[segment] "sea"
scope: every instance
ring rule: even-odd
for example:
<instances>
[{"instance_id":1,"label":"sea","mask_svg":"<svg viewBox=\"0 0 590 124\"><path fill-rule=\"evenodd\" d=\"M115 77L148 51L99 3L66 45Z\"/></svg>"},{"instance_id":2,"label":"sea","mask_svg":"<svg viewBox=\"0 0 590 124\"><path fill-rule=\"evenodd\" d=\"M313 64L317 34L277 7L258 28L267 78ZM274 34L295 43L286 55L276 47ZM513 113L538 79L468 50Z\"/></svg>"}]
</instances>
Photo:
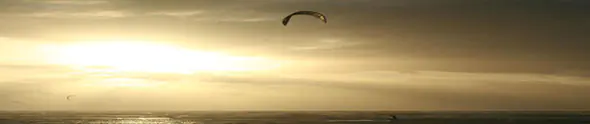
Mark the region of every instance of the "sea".
<instances>
[{"instance_id":1,"label":"sea","mask_svg":"<svg viewBox=\"0 0 590 124\"><path fill-rule=\"evenodd\" d=\"M286 112L282 111L203 111L181 112L62 112L15 112L0 112L0 124L590 124L590 112L482 112L411 112L355 111L290 111Z\"/></svg>"}]
</instances>

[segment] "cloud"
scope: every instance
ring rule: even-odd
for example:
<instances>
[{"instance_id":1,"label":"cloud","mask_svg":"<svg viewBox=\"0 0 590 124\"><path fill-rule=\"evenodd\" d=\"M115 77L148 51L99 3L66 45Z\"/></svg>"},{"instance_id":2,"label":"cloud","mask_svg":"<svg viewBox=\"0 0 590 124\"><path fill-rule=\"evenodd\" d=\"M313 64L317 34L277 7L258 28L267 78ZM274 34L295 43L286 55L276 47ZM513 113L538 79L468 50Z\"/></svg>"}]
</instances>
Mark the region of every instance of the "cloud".
<instances>
[{"instance_id":1,"label":"cloud","mask_svg":"<svg viewBox=\"0 0 590 124\"><path fill-rule=\"evenodd\" d=\"M0 40L1 42L8 41L12 38L4 37L0 36Z\"/></svg>"},{"instance_id":2,"label":"cloud","mask_svg":"<svg viewBox=\"0 0 590 124\"><path fill-rule=\"evenodd\" d=\"M111 8L110 4L110 1L102 0L11 0L9 1L0 1L0 7L1 9L0 14L10 16L34 13L43 12L63 11L82 12L90 10L98 10L107 9Z\"/></svg>"},{"instance_id":3,"label":"cloud","mask_svg":"<svg viewBox=\"0 0 590 124\"><path fill-rule=\"evenodd\" d=\"M259 18L246 18L239 20L241 19L235 19L237 20L245 22L256 22L269 21L273 21L277 19L271 18L265 18L261 17Z\"/></svg>"},{"instance_id":4,"label":"cloud","mask_svg":"<svg viewBox=\"0 0 590 124\"><path fill-rule=\"evenodd\" d=\"M135 17L140 18L152 16L167 18L170 17L181 18L185 18L189 20L195 21L216 22L254 22L275 21L279 18L274 18L270 16L263 13L256 14L252 14L248 12L242 12L238 11L230 13L220 11L210 10L151 10L143 12L137 12L133 10L103 10L89 9L84 11L76 10L62 10L58 11L54 10L46 11L39 11L27 13L19 14L24 17L51 18L59 18L63 19L74 18L78 19L81 18L93 19L102 18L118 18Z\"/></svg>"},{"instance_id":5,"label":"cloud","mask_svg":"<svg viewBox=\"0 0 590 124\"><path fill-rule=\"evenodd\" d=\"M275 18L261 17L229 17L229 15L224 17L218 17L214 16L204 15L205 16L195 17L191 19L191 20L199 22L262 22L273 21L277 20Z\"/></svg>"},{"instance_id":6,"label":"cloud","mask_svg":"<svg viewBox=\"0 0 590 124\"><path fill-rule=\"evenodd\" d=\"M292 106L284 100L299 101L307 101L298 108L321 108L360 109L456 109L556 109L590 108L590 100L586 94L590 93L590 79L586 77L526 73L481 73L459 72L425 71L395 71L391 70L330 73L292 73L288 72L272 74L232 73L200 73L192 75L179 74L149 73L82 72L70 70L57 71L61 67L25 65L7 65L1 66L0 71L5 77L20 70L19 75L29 76L11 79L2 78L0 85L0 95L8 99L0 105L10 107L23 106L38 106L34 101L43 101L48 102L46 107L59 108L73 108L62 106L66 102L61 100L69 93L75 93L81 96L76 106L97 105L106 108L116 108L117 104L102 104L105 99L128 106L146 106L167 108L159 105L174 103L152 101L137 94L143 94L158 95L164 98L172 97L177 98L194 99L215 96L218 102L227 100L241 103L272 102L281 107ZM135 90L131 88L104 88L112 83L130 84L136 82L157 83L158 87L150 90ZM352 102L330 107L326 104L345 100L341 98L363 100L363 104ZM321 95L302 97L306 94L317 94ZM83 86L93 84L91 90ZM242 95L229 95L234 92ZM141 104L148 101L154 104ZM219 91L210 88L224 89ZM189 103L196 101L183 101Z\"/></svg>"},{"instance_id":7,"label":"cloud","mask_svg":"<svg viewBox=\"0 0 590 124\"><path fill-rule=\"evenodd\" d=\"M303 86L309 87L307 92L320 92L311 87L323 89L322 93L336 92L335 89L346 90L357 94L355 98L368 97L381 98L375 105L381 102L394 103L414 103L396 107L390 106L390 109L411 109L415 108L445 110L493 110L502 109L525 110L579 109L589 109L590 97L584 94L590 93L590 79L583 77L534 74L492 73L474 73L452 72L420 71L409 73L404 73L393 71L380 71L376 72L367 72L332 74L294 75L288 77L272 76L251 77L217 76L209 77L202 81L211 82L226 83L236 85L248 84L263 87L272 87L282 89L288 89ZM372 104L364 104L370 106Z\"/></svg>"},{"instance_id":8,"label":"cloud","mask_svg":"<svg viewBox=\"0 0 590 124\"><path fill-rule=\"evenodd\" d=\"M39 0L39 2L43 2L49 4L55 4L72 5L88 5L105 4L110 2L106 0Z\"/></svg>"},{"instance_id":9,"label":"cloud","mask_svg":"<svg viewBox=\"0 0 590 124\"><path fill-rule=\"evenodd\" d=\"M358 45L360 44L359 42L355 42L345 41L341 39L336 39L330 38L332 39L322 39L318 41L311 45L299 46L290 48L293 50L322 50L333 49L337 49L352 46Z\"/></svg>"},{"instance_id":10,"label":"cloud","mask_svg":"<svg viewBox=\"0 0 590 124\"><path fill-rule=\"evenodd\" d=\"M531 84L529 85L542 84L569 85L574 86L590 86L590 78L584 77L542 74L512 73L480 73L458 72L424 71L414 71L410 72L402 71L360 71L362 72L330 73L303 74L299 73L294 74L257 76L238 76L210 75L201 78L214 82L239 83L250 83L272 84L275 82L294 82L292 83L276 83L279 84L306 84L310 83L315 84L323 84L318 82L325 82L329 84L347 84L370 85L384 85L397 86L401 85L423 87L434 87L438 86L446 88L460 87L464 86L467 87L479 85L487 85L488 83L515 84Z\"/></svg>"},{"instance_id":11,"label":"cloud","mask_svg":"<svg viewBox=\"0 0 590 124\"><path fill-rule=\"evenodd\" d=\"M153 16L165 16L176 17L189 18L190 20L197 21L202 21L223 22L252 22L273 21L277 19L270 18L268 17L258 16L246 17L249 15L241 15L244 13L242 12L237 11L233 13L224 13L220 11L215 11L211 10L207 11L203 10L178 10L174 11L163 11L149 12L144 15Z\"/></svg>"},{"instance_id":12,"label":"cloud","mask_svg":"<svg viewBox=\"0 0 590 124\"><path fill-rule=\"evenodd\" d=\"M118 11L106 10L104 11L100 11L80 12L65 12L61 11L45 12L37 12L29 14L27 14L24 16L39 17L60 18L119 18L131 16L131 14L122 11Z\"/></svg>"},{"instance_id":13,"label":"cloud","mask_svg":"<svg viewBox=\"0 0 590 124\"><path fill-rule=\"evenodd\" d=\"M335 2L334 0L316 1L277 1L257 0L253 1L233 0L216 1L196 0L167 1L157 0L121 0L108 2L63 0L59 1L45 1L41 0L24 4L15 1L0 1L0 7L2 14L14 12L23 14L29 17L52 18L48 20L24 18L14 18L2 15L3 28L15 30L3 31L3 34L43 35L68 34L76 33L77 29L103 30L108 33L89 32L103 37L113 33L109 27L119 27L120 32L132 32L139 29L142 34L153 30L166 32L175 31L173 23L161 24L171 18L185 17L198 22L257 22L276 21L262 25L252 24L227 26L221 25L210 25L218 30L208 33L235 35L249 37L264 38L276 34L292 34L292 38L280 38L289 40L310 39L291 42L290 52L309 60L313 59L323 62L312 68L323 71L344 70L348 69L362 72L350 73L324 74L312 73L286 78L270 75L260 76L195 75L191 77L176 75L154 74L113 75L109 78L127 78L137 81L151 80L165 82L181 82L185 84L210 84L215 83L238 87L246 85L265 87L269 86L294 89L293 87L311 87L328 89L325 93L337 93L334 89L348 90L383 97L382 102L401 102L387 99L403 99L428 104L440 103L448 107L459 107L463 105L468 107L509 106L517 108L518 101L529 104L535 101L554 108L575 103L574 98L587 98L579 94L587 93L583 91L588 84L589 66L586 57L585 40L586 18L582 19L585 8L580 0L575 4L553 4L542 2L529 2L525 5L499 2L493 6L483 6L493 2L446 2L371 0L364 1L356 0ZM62 79L72 73L50 71L45 67L22 65L5 65L0 68L2 82L50 82L54 78ZM298 33L297 27L289 27L290 33L281 32L280 18L296 9L312 9L324 12L333 20L327 27L313 28L304 27L302 33ZM271 45L274 41L236 38L239 42L234 43L258 46ZM107 23L91 21L85 23L83 18L93 19L102 18L124 18L133 17L129 20L116 20ZM9 47L5 43L3 51L22 51L24 47ZM386 69L427 70L433 71L413 71L404 74ZM92 77L101 74L81 74L83 78L100 79L107 77ZM332 38L318 40L319 35L332 34ZM197 24L193 30L208 29ZM78 20L56 21L54 19L83 19ZM548 105L552 100L564 103ZM364 71L370 69L382 69L387 71ZM52 43L50 38L38 38ZM346 35L336 38L333 34ZM74 81L64 79L59 81L67 82ZM196 33L205 36L207 32ZM23 42L4 42L10 44ZM568 14L556 14L560 11ZM94 24L101 23L100 27Z\"/></svg>"},{"instance_id":14,"label":"cloud","mask_svg":"<svg viewBox=\"0 0 590 124\"><path fill-rule=\"evenodd\" d=\"M21 80L18 82L8 82L4 80L0 81L0 98L3 98L0 101L0 106L3 106L0 109L17 109L34 108L41 107L36 103L50 103L54 101L53 99L61 99L64 92L68 92L68 90L63 87L70 84L76 80L67 79L38 78L36 79Z\"/></svg>"},{"instance_id":15,"label":"cloud","mask_svg":"<svg viewBox=\"0 0 590 124\"><path fill-rule=\"evenodd\" d=\"M148 15L165 16L182 17L186 17L198 15L202 14L206 11L194 10L192 11L168 11L152 12L146 14Z\"/></svg>"}]
</instances>

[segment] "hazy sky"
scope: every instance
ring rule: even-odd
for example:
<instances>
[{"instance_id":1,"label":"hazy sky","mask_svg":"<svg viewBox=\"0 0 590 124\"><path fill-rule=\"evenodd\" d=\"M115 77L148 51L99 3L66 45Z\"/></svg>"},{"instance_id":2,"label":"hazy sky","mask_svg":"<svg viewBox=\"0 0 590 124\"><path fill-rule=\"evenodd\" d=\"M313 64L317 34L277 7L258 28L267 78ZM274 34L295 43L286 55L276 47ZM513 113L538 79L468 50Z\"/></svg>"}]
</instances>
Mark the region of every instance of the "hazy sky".
<instances>
[{"instance_id":1,"label":"hazy sky","mask_svg":"<svg viewBox=\"0 0 590 124\"><path fill-rule=\"evenodd\" d=\"M562 109L573 110L590 109L590 28L590 1L584 0L0 0L0 106L0 110L549 110ZM327 25L312 17L296 16L286 28L281 23L281 18L297 10L314 10L328 15ZM69 95L76 95L71 101L64 98Z\"/></svg>"}]
</instances>

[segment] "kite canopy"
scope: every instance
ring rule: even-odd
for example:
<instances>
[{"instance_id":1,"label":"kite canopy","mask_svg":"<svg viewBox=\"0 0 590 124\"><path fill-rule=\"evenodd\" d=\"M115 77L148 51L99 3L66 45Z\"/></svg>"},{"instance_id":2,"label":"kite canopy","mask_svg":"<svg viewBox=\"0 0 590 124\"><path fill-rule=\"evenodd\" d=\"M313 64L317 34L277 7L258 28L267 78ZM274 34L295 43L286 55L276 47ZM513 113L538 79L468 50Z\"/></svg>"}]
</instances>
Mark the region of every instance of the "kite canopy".
<instances>
[{"instance_id":1,"label":"kite canopy","mask_svg":"<svg viewBox=\"0 0 590 124\"><path fill-rule=\"evenodd\" d=\"M325 15L321 13L313 11L299 11L295 12L283 18L282 24L286 27L289 22L292 16L297 15L306 15L313 16L319 19L325 23L327 23L327 19Z\"/></svg>"},{"instance_id":2,"label":"kite canopy","mask_svg":"<svg viewBox=\"0 0 590 124\"><path fill-rule=\"evenodd\" d=\"M69 95L65 98L68 100L69 100L73 97L75 97L75 95Z\"/></svg>"}]
</instances>

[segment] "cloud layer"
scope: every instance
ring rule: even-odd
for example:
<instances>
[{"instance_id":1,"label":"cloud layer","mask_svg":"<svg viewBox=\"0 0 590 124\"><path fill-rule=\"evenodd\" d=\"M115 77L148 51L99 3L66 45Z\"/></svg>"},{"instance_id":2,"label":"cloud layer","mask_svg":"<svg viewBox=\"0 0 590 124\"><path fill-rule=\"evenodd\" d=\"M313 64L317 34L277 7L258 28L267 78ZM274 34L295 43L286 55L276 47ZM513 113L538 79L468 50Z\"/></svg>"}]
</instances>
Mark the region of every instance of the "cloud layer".
<instances>
[{"instance_id":1,"label":"cloud layer","mask_svg":"<svg viewBox=\"0 0 590 124\"><path fill-rule=\"evenodd\" d=\"M0 65L0 96L7 100L0 102L0 109L92 109L126 109L152 108L157 109L243 109L247 108L270 109L518 109L590 109L588 99L590 67L589 45L590 19L587 15L589 2L585 0L551 1L547 0L506 0L484 1L460 0L441 1L433 0L0 0L0 28L11 30L0 30L0 56ZM121 38L149 39L181 44L189 48L225 51L231 51L237 54L265 55L283 59L290 64L297 65L274 75L210 74L183 75L175 74L128 74L90 73L39 63L38 58L29 55L38 43L60 44L87 40ZM296 18L292 26L280 25L280 18L296 10L313 10L325 13L330 20L326 25L311 18ZM73 102L64 101L63 97L72 93L79 94L78 100ZM122 87L117 85L138 85L143 83L150 84L139 88Z\"/></svg>"},{"instance_id":2,"label":"cloud layer","mask_svg":"<svg viewBox=\"0 0 590 124\"><path fill-rule=\"evenodd\" d=\"M587 95L590 90L589 79L585 77L534 74L488 73L469 73L422 71L409 72L387 71L369 71L349 73L316 73L312 74L296 73L286 73L269 75L235 74L212 74L202 73L190 75L147 73L115 73L103 72L83 73L58 67L47 68L4 65L2 71L5 76L1 82L2 88L0 94L5 98L1 104L6 107L1 109L75 109L91 110L97 108L119 110L138 110L148 106L154 109L192 109L196 110L211 109L243 109L250 108L268 110L276 109L367 110L389 109L394 110L483 110L504 109L533 110L566 109L590 109ZM10 72L15 72L20 69L20 74L33 75L28 77L10 77ZM65 96L72 94L79 96L75 101L64 101ZM138 94L166 99L155 101L137 95ZM272 102L277 104L264 107L260 106L260 102ZM233 101L243 105L238 107L233 104L223 104L217 103ZM142 84L141 87L125 87L126 85ZM45 105L38 105L39 101L44 101ZM173 105L177 107L166 107L162 105ZM328 105L336 102L340 105ZM118 80L123 82L112 82ZM55 72L61 70L59 74Z\"/></svg>"}]
</instances>

